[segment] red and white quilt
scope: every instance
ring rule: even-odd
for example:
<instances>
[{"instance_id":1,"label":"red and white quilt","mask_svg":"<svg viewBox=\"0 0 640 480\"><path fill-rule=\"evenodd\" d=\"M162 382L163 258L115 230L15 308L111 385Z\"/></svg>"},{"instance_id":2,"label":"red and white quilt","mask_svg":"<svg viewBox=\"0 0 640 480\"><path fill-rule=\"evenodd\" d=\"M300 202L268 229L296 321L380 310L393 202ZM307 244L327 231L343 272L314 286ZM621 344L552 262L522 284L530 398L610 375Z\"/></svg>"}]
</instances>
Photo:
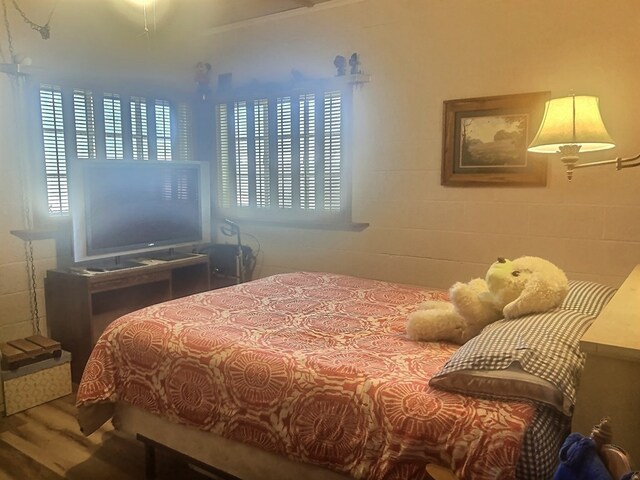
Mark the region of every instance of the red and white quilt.
<instances>
[{"instance_id":1,"label":"red and white quilt","mask_svg":"<svg viewBox=\"0 0 640 480\"><path fill-rule=\"evenodd\" d=\"M513 478L525 431L536 410L530 403L484 400L432 389L427 383L458 347L444 343L418 343L405 338L406 316L425 300L446 298L445 292L333 274L298 273L277 275L148 307L120 318L108 327L95 347L84 372L77 399L78 407L108 401L121 401L169 419L300 461L319 465L362 479L423 479L425 464L433 462L451 466L461 478L486 479Z\"/></svg>"}]
</instances>

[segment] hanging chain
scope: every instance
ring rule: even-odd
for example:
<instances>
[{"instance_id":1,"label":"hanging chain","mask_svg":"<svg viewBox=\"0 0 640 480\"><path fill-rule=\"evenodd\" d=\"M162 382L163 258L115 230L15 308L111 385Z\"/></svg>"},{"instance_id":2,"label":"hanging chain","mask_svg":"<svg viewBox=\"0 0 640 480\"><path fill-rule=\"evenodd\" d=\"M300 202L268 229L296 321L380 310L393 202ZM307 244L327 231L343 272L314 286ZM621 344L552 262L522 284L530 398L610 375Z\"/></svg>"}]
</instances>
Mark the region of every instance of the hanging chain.
<instances>
[{"instance_id":1,"label":"hanging chain","mask_svg":"<svg viewBox=\"0 0 640 480\"><path fill-rule=\"evenodd\" d=\"M25 255L27 275L30 280L29 288L30 298L29 297L32 326L33 334L40 334L40 322L38 302L37 291L37 280L34 257L34 252L32 240L28 239L25 243ZM23 206L24 224L27 229L32 229L32 223L30 209L29 205L30 201L27 189L28 189L27 183L21 178L23 197Z\"/></svg>"},{"instance_id":2,"label":"hanging chain","mask_svg":"<svg viewBox=\"0 0 640 480\"><path fill-rule=\"evenodd\" d=\"M25 244L25 254L26 256L28 273L30 273L30 306L33 330L34 334L40 334L40 323L38 303L37 292L37 282L33 248L33 244L31 240L28 240Z\"/></svg>"},{"instance_id":3,"label":"hanging chain","mask_svg":"<svg viewBox=\"0 0 640 480\"><path fill-rule=\"evenodd\" d=\"M146 6L146 2L144 3L143 4L143 9L144 27L144 31L143 35L147 37L147 41L149 38L149 33L148 22Z\"/></svg>"},{"instance_id":4,"label":"hanging chain","mask_svg":"<svg viewBox=\"0 0 640 480\"><path fill-rule=\"evenodd\" d=\"M149 41L150 37L149 20L149 15L147 11L147 5L146 1L142 3L143 15L143 33L140 34L139 37L145 36ZM157 17L155 0L153 0L152 6L153 26L153 33L156 34L157 23L156 19Z\"/></svg>"},{"instance_id":5,"label":"hanging chain","mask_svg":"<svg viewBox=\"0 0 640 480\"><path fill-rule=\"evenodd\" d=\"M39 25L34 22L28 18L24 12L19 6L16 0L12 0L13 5L26 23L31 26L31 28L39 32L44 40L50 38L50 31L49 24L52 17L54 11L57 5L57 0L52 10L47 21L44 25Z\"/></svg>"},{"instance_id":6,"label":"hanging chain","mask_svg":"<svg viewBox=\"0 0 640 480\"><path fill-rule=\"evenodd\" d=\"M25 243L25 255L27 275L30 280L29 288L30 296L30 308L32 324L32 329L34 334L40 334L40 323L37 292L37 280L34 257L34 252L32 240L28 239ZM30 209L29 186L27 181L22 173L20 179L23 195L23 206L24 224L27 229L31 231L33 224Z\"/></svg>"},{"instance_id":7,"label":"hanging chain","mask_svg":"<svg viewBox=\"0 0 640 480\"><path fill-rule=\"evenodd\" d=\"M9 52L11 57L12 64L15 60L15 55L13 45L13 40L9 23L8 18L6 6L6 0L2 0L2 4L4 20L5 28L7 33L8 41Z\"/></svg>"}]
</instances>

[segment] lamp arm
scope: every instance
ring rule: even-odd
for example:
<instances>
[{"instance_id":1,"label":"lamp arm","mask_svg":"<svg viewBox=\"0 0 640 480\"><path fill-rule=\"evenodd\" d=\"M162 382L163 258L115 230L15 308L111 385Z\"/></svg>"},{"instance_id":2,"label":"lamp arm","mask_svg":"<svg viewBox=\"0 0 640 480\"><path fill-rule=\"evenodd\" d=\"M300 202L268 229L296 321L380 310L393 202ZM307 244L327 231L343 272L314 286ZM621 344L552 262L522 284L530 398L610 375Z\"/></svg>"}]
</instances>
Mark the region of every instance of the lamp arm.
<instances>
[{"instance_id":1,"label":"lamp arm","mask_svg":"<svg viewBox=\"0 0 640 480\"><path fill-rule=\"evenodd\" d=\"M618 158L618 164L617 169L619 170L625 168L630 168L638 166L640 166L640 154L636 155L637 156L626 158ZM636 161L635 163L630 163L628 162L633 162Z\"/></svg>"},{"instance_id":2,"label":"lamp arm","mask_svg":"<svg viewBox=\"0 0 640 480\"><path fill-rule=\"evenodd\" d=\"M618 158L614 158L616 159L612 159L600 161L584 163L580 163L573 165L573 169L583 168L587 167L603 165L612 164L617 164L620 159Z\"/></svg>"},{"instance_id":3,"label":"lamp arm","mask_svg":"<svg viewBox=\"0 0 640 480\"><path fill-rule=\"evenodd\" d=\"M625 168L630 168L640 166L640 154L633 157L625 158L618 157L614 159L592 162L577 164L573 165L572 169L611 164L616 164L616 169L619 170ZM628 163L634 161L638 160L638 161L634 163Z\"/></svg>"}]
</instances>

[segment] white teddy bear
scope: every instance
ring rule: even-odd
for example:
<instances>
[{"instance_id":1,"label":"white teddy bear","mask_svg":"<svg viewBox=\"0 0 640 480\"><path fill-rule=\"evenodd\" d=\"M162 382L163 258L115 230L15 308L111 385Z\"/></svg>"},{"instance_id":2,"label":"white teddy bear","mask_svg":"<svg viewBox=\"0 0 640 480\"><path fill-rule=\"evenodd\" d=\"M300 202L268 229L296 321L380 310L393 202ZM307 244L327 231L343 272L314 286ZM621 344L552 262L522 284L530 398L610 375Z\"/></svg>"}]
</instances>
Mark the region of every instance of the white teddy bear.
<instances>
[{"instance_id":1,"label":"white teddy bear","mask_svg":"<svg viewBox=\"0 0 640 480\"><path fill-rule=\"evenodd\" d=\"M419 309L408 316L407 335L410 339L426 341L448 341L459 344L463 344L478 334L487 325L501 318L513 319L526 314L543 312L559 306L568 292L568 280L563 271L547 260L538 257L524 256L511 261L501 258L490 266L485 279L477 278L467 283L456 282L449 290L450 302L442 301L429 301L419 305Z\"/></svg>"}]
</instances>

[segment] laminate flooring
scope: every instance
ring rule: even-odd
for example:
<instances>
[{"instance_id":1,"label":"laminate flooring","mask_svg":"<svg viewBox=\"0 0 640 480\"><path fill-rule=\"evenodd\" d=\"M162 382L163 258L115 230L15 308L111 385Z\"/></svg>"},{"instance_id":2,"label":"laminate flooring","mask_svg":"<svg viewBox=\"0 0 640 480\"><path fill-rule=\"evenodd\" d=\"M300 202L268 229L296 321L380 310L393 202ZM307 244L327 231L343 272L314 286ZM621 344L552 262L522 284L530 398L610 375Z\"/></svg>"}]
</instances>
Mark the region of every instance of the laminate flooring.
<instances>
[{"instance_id":1,"label":"laminate flooring","mask_svg":"<svg viewBox=\"0 0 640 480\"><path fill-rule=\"evenodd\" d=\"M141 443L114 430L109 422L87 438L80 431L76 420L75 393L53 401L7 417L0 417L0 480L144 480L144 449ZM156 456L157 480L201 480L211 478L200 474L167 453L158 450Z\"/></svg>"}]
</instances>

